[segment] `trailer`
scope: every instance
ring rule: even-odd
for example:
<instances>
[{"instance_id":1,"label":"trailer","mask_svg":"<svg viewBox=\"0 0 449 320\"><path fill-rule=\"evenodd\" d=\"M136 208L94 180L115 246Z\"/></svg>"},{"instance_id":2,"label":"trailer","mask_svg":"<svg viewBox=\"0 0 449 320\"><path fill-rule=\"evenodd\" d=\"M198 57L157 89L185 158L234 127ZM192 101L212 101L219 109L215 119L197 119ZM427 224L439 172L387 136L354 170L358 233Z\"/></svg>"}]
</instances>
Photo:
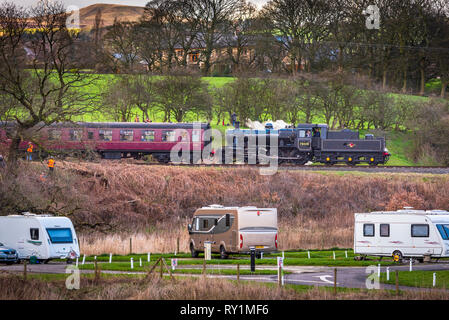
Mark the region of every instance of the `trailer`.
<instances>
[{"instance_id":1,"label":"trailer","mask_svg":"<svg viewBox=\"0 0 449 320\"><path fill-rule=\"evenodd\" d=\"M27 260L33 257L38 260L46 263L52 259L66 259L69 261L80 256L80 252L79 245L75 230L70 219L66 217L57 217L50 215L39 215L27 212L20 215L10 215L0 217L0 242L6 246L16 250L20 260Z\"/></svg>"},{"instance_id":2,"label":"trailer","mask_svg":"<svg viewBox=\"0 0 449 320\"><path fill-rule=\"evenodd\" d=\"M449 257L449 212L442 210L412 210L414 209L406 206L403 210L393 211L383 211L367 213L355 213L354 236L354 253L364 256L392 256L399 261L404 258L416 258L422 261L424 257L437 258Z\"/></svg>"},{"instance_id":3,"label":"trailer","mask_svg":"<svg viewBox=\"0 0 449 320\"><path fill-rule=\"evenodd\" d=\"M190 242L189 246L191 251L192 257L197 257L199 253L204 251L204 243L211 243L211 252L220 253L221 258L225 258L231 253L249 253L253 247L258 255L264 252L272 252L277 251L278 243L277 208L258 208L253 206L243 207L226 207L219 205L206 206L195 211L192 223L187 227L190 235Z\"/></svg>"}]
</instances>

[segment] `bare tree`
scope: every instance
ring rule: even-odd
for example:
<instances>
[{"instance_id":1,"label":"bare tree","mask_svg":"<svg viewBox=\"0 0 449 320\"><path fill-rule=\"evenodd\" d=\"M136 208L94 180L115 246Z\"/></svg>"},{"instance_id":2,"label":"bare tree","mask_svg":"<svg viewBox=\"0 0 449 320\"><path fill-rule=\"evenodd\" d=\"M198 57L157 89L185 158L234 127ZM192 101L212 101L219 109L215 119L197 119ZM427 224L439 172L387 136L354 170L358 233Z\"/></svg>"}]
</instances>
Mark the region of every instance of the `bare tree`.
<instances>
[{"instance_id":1,"label":"bare tree","mask_svg":"<svg viewBox=\"0 0 449 320\"><path fill-rule=\"evenodd\" d=\"M164 121L171 121L172 115L177 122L182 122L187 114L190 112L194 112L198 115L202 113L208 113L212 103L208 90L207 84L202 81L198 75L190 74L175 74L167 76L160 80L154 83L154 91L159 106L165 114Z\"/></svg>"},{"instance_id":2,"label":"bare tree","mask_svg":"<svg viewBox=\"0 0 449 320\"><path fill-rule=\"evenodd\" d=\"M72 54L74 44L77 39L77 33L69 30L66 25L67 15L62 3L47 2L43 1L29 10L18 6L12 3L3 3L0 8L0 28L2 32L0 36L0 94L11 102L11 106L2 109L1 117L7 120L15 120L16 129L11 137L12 141L9 152L9 162L14 163L18 156L20 143L25 139L34 141L29 132L56 122L67 121L92 109L93 96L80 89L91 84L95 77L80 73L74 60Z\"/></svg>"}]
</instances>

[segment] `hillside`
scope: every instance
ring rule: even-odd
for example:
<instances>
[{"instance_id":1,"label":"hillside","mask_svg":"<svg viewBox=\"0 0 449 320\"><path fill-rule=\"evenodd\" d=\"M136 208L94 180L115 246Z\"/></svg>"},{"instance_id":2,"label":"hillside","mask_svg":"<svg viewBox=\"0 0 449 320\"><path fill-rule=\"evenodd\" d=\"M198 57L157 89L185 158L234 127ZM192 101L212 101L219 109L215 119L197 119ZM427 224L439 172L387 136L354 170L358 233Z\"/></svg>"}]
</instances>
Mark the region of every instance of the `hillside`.
<instances>
[{"instance_id":1,"label":"hillside","mask_svg":"<svg viewBox=\"0 0 449 320\"><path fill-rule=\"evenodd\" d=\"M98 11L101 11L101 17L103 21L103 27L109 26L113 24L114 19L117 18L123 21L137 21L142 15L144 11L144 7L130 6L125 5L109 4L95 4L80 9L80 18L81 28L85 29L89 29L93 27L95 23L95 18Z\"/></svg>"}]
</instances>

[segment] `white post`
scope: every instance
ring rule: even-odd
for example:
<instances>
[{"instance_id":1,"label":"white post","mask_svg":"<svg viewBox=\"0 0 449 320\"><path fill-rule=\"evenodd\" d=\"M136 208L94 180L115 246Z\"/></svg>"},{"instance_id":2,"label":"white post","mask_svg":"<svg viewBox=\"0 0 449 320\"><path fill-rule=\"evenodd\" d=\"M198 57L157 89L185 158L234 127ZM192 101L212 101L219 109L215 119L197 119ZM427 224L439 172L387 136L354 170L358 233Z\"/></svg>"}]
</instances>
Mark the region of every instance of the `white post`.
<instances>
[{"instance_id":1,"label":"white post","mask_svg":"<svg viewBox=\"0 0 449 320\"><path fill-rule=\"evenodd\" d=\"M308 259L310 259L310 251L308 251Z\"/></svg>"},{"instance_id":2,"label":"white post","mask_svg":"<svg viewBox=\"0 0 449 320\"><path fill-rule=\"evenodd\" d=\"M86 255L84 254L82 262L82 266L83 264L84 266L85 262Z\"/></svg>"},{"instance_id":3,"label":"white post","mask_svg":"<svg viewBox=\"0 0 449 320\"><path fill-rule=\"evenodd\" d=\"M378 264L378 278L380 279L381 266L382 265Z\"/></svg>"},{"instance_id":4,"label":"white post","mask_svg":"<svg viewBox=\"0 0 449 320\"><path fill-rule=\"evenodd\" d=\"M433 273L433 287L437 286L436 285L436 273Z\"/></svg>"},{"instance_id":5,"label":"white post","mask_svg":"<svg viewBox=\"0 0 449 320\"><path fill-rule=\"evenodd\" d=\"M282 259L284 259L284 251L282 251Z\"/></svg>"},{"instance_id":6,"label":"white post","mask_svg":"<svg viewBox=\"0 0 449 320\"><path fill-rule=\"evenodd\" d=\"M176 257L177 253L176 248L174 254Z\"/></svg>"},{"instance_id":7,"label":"white post","mask_svg":"<svg viewBox=\"0 0 449 320\"><path fill-rule=\"evenodd\" d=\"M335 251L333 251L333 260L335 260Z\"/></svg>"},{"instance_id":8,"label":"white post","mask_svg":"<svg viewBox=\"0 0 449 320\"><path fill-rule=\"evenodd\" d=\"M147 256L147 261L150 262L150 253L148 253Z\"/></svg>"},{"instance_id":9,"label":"white post","mask_svg":"<svg viewBox=\"0 0 449 320\"><path fill-rule=\"evenodd\" d=\"M390 279L389 274L389 267L386 268L387 272L387 281L389 281L389 277Z\"/></svg>"},{"instance_id":10,"label":"white post","mask_svg":"<svg viewBox=\"0 0 449 320\"><path fill-rule=\"evenodd\" d=\"M143 259L139 258L139 264L141 268L142 266L142 260Z\"/></svg>"},{"instance_id":11,"label":"white post","mask_svg":"<svg viewBox=\"0 0 449 320\"><path fill-rule=\"evenodd\" d=\"M76 267L78 267L78 256L76 259Z\"/></svg>"},{"instance_id":12,"label":"white post","mask_svg":"<svg viewBox=\"0 0 449 320\"><path fill-rule=\"evenodd\" d=\"M410 273L412 270L412 258L410 258L410 262L409 269Z\"/></svg>"},{"instance_id":13,"label":"white post","mask_svg":"<svg viewBox=\"0 0 449 320\"><path fill-rule=\"evenodd\" d=\"M97 259L97 256L94 256L94 261L98 260Z\"/></svg>"},{"instance_id":14,"label":"white post","mask_svg":"<svg viewBox=\"0 0 449 320\"><path fill-rule=\"evenodd\" d=\"M133 258L131 258L130 261L131 265L131 269L135 268L134 267L133 262Z\"/></svg>"},{"instance_id":15,"label":"white post","mask_svg":"<svg viewBox=\"0 0 449 320\"><path fill-rule=\"evenodd\" d=\"M263 259L263 252L261 252L261 257L259 258Z\"/></svg>"},{"instance_id":16,"label":"white post","mask_svg":"<svg viewBox=\"0 0 449 320\"><path fill-rule=\"evenodd\" d=\"M109 263L112 263L112 253L110 253L109 259Z\"/></svg>"},{"instance_id":17,"label":"white post","mask_svg":"<svg viewBox=\"0 0 449 320\"><path fill-rule=\"evenodd\" d=\"M348 258L347 251L345 251L345 258Z\"/></svg>"}]
</instances>

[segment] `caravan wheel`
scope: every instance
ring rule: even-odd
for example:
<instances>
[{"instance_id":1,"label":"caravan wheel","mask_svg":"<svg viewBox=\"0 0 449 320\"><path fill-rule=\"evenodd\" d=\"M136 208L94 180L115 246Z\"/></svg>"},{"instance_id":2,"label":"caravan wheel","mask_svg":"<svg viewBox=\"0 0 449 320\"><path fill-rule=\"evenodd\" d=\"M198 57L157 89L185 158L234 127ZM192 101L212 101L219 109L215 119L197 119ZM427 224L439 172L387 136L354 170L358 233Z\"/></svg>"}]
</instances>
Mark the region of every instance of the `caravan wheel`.
<instances>
[{"instance_id":1,"label":"caravan wheel","mask_svg":"<svg viewBox=\"0 0 449 320\"><path fill-rule=\"evenodd\" d=\"M397 250L393 252L393 260L396 262L402 262L403 260L403 256L401 252L402 251Z\"/></svg>"},{"instance_id":2,"label":"caravan wheel","mask_svg":"<svg viewBox=\"0 0 449 320\"><path fill-rule=\"evenodd\" d=\"M228 255L225 250L224 246L220 246L220 258L223 259L227 259L228 257Z\"/></svg>"}]
</instances>

